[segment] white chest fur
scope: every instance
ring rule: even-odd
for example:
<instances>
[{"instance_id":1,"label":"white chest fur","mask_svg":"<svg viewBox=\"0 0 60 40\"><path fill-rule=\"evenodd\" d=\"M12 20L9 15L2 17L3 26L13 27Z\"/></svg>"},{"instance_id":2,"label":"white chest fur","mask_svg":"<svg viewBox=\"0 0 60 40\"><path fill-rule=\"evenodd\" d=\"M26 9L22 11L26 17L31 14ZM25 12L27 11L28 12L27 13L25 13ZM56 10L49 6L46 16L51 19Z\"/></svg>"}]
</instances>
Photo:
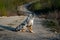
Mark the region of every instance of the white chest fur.
<instances>
[{"instance_id":1,"label":"white chest fur","mask_svg":"<svg viewBox=\"0 0 60 40\"><path fill-rule=\"evenodd\" d=\"M31 18L28 24L29 25L33 25L34 19L33 17L32 20Z\"/></svg>"}]
</instances>

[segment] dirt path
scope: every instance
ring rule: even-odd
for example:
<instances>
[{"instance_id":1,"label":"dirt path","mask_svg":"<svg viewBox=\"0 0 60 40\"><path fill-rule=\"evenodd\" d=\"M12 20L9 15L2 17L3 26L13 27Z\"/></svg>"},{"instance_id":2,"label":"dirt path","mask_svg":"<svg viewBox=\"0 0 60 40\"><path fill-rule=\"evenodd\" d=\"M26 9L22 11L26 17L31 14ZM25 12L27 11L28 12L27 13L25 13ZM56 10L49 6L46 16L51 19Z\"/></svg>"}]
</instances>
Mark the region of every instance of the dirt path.
<instances>
[{"instance_id":1,"label":"dirt path","mask_svg":"<svg viewBox=\"0 0 60 40\"><path fill-rule=\"evenodd\" d=\"M41 21L45 19L41 18L41 19L35 18L34 22L33 29L35 33L23 32L18 31L20 32L16 32L8 30L1 28L4 29L0 31L0 40L57 40L58 39L59 40L59 38L56 38L56 35L52 32L48 31L48 29L41 25Z\"/></svg>"}]
</instances>

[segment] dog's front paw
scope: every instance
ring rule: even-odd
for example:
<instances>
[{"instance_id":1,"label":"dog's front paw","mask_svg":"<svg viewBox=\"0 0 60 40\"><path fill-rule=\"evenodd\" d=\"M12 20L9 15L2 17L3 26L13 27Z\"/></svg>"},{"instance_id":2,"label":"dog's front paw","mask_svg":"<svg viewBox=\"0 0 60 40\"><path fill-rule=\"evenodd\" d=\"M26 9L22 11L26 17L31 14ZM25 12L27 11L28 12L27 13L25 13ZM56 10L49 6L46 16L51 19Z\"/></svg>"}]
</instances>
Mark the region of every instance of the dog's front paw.
<instances>
[{"instance_id":1,"label":"dog's front paw","mask_svg":"<svg viewBox=\"0 0 60 40\"><path fill-rule=\"evenodd\" d=\"M19 31L24 32L27 30L23 29Z\"/></svg>"},{"instance_id":2,"label":"dog's front paw","mask_svg":"<svg viewBox=\"0 0 60 40\"><path fill-rule=\"evenodd\" d=\"M30 31L30 33L36 33L34 31Z\"/></svg>"}]
</instances>

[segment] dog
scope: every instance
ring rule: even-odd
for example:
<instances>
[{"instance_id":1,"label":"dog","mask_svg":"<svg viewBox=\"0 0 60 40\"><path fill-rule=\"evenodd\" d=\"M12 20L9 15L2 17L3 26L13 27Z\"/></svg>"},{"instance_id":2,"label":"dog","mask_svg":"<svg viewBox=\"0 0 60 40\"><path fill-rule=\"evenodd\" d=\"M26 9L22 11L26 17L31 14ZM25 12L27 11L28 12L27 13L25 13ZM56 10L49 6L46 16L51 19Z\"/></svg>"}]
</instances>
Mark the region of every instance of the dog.
<instances>
[{"instance_id":1,"label":"dog","mask_svg":"<svg viewBox=\"0 0 60 40\"><path fill-rule=\"evenodd\" d=\"M32 33L34 33L32 28L34 20L34 18L33 18L29 16L28 16L26 20L20 25L18 27L17 26L15 31L19 31L24 32L28 31Z\"/></svg>"}]
</instances>

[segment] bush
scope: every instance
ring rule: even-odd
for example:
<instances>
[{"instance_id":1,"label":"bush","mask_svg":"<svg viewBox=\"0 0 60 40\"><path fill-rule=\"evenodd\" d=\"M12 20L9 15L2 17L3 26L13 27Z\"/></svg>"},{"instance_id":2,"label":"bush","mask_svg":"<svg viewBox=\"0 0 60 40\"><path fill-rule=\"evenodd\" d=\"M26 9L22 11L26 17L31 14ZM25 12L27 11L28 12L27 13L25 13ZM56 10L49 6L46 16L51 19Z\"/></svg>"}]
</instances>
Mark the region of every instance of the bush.
<instances>
[{"instance_id":1,"label":"bush","mask_svg":"<svg viewBox=\"0 0 60 40\"><path fill-rule=\"evenodd\" d=\"M57 23L51 20L46 20L41 23L46 27L52 29L50 31L56 32L55 31L59 33L60 33L60 27L56 25L58 24Z\"/></svg>"}]
</instances>

